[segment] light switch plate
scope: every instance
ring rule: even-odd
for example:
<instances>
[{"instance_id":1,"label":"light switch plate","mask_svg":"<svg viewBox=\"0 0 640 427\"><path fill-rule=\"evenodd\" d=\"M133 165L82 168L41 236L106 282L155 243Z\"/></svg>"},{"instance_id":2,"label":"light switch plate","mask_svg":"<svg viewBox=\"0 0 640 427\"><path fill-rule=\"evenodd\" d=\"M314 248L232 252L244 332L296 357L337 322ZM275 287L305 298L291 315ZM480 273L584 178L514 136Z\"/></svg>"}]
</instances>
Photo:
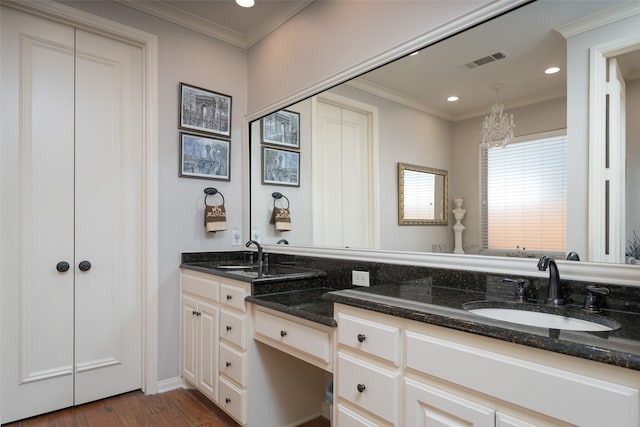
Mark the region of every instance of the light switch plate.
<instances>
[{"instance_id":1,"label":"light switch plate","mask_svg":"<svg viewBox=\"0 0 640 427\"><path fill-rule=\"evenodd\" d=\"M241 244L241 233L239 230L235 229L233 229L232 232L232 246L240 246Z\"/></svg>"},{"instance_id":2,"label":"light switch plate","mask_svg":"<svg viewBox=\"0 0 640 427\"><path fill-rule=\"evenodd\" d=\"M364 286L368 287L370 286L369 279L369 272L365 271L352 271L352 284L355 286Z\"/></svg>"}]
</instances>

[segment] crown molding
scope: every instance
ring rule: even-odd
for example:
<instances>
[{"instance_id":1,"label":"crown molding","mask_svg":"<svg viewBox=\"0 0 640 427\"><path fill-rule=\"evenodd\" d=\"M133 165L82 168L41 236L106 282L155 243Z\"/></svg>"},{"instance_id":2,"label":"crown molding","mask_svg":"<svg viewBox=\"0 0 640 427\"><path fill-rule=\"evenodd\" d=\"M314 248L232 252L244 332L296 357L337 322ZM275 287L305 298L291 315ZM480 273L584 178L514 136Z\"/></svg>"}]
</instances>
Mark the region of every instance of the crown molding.
<instances>
[{"instance_id":1,"label":"crown molding","mask_svg":"<svg viewBox=\"0 0 640 427\"><path fill-rule=\"evenodd\" d=\"M244 33L236 31L197 15L192 14L178 8L163 0L159 0L151 2L142 2L138 0L113 0L119 3L165 20L186 28L244 49L249 48L273 31L310 4L314 0L307 0L299 3L286 14L278 17L278 19L267 21L262 21L260 25Z\"/></svg>"},{"instance_id":2,"label":"crown molding","mask_svg":"<svg viewBox=\"0 0 640 427\"><path fill-rule=\"evenodd\" d=\"M621 20L635 15L640 14L640 2L632 2L621 6L603 11L555 28L563 37L567 38L575 36L595 29Z\"/></svg>"}]
</instances>

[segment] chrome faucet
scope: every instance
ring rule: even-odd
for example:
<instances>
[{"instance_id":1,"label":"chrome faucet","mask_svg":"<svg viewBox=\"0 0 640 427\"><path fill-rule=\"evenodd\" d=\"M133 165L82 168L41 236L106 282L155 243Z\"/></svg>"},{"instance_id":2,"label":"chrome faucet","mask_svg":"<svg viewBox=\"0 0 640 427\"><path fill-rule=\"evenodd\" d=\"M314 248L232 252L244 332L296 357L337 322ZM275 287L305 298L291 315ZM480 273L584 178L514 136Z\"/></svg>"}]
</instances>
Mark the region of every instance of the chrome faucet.
<instances>
[{"instance_id":1,"label":"chrome faucet","mask_svg":"<svg viewBox=\"0 0 640 427\"><path fill-rule=\"evenodd\" d=\"M263 249L259 242L255 240L251 240L247 242L245 246L248 248L253 244L257 247L258 252L257 255L257 259L258 267L261 269L263 265Z\"/></svg>"},{"instance_id":2,"label":"chrome faucet","mask_svg":"<svg viewBox=\"0 0 640 427\"><path fill-rule=\"evenodd\" d=\"M559 305L565 305L566 301L561 294L561 289L559 273L557 266L554 260L547 256L542 256L539 260L537 266L540 271L545 271L549 268L549 274L548 295L546 301L547 304L558 306Z\"/></svg>"}]
</instances>

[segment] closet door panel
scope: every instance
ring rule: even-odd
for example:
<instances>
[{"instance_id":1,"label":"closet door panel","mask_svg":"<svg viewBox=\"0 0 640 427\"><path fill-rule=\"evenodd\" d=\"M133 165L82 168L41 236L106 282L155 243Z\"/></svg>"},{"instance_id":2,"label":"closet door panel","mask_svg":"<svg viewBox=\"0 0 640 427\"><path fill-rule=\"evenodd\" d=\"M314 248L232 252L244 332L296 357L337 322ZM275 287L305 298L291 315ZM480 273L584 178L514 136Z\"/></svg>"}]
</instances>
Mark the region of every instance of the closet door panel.
<instances>
[{"instance_id":1,"label":"closet door panel","mask_svg":"<svg viewBox=\"0 0 640 427\"><path fill-rule=\"evenodd\" d=\"M73 104L74 33L71 28L2 8L1 17L2 67L1 72L2 132L0 148L1 230L0 285L1 369L2 423L73 405L73 201ZM57 271L58 262L67 262L71 268L66 271Z\"/></svg>"},{"instance_id":2,"label":"closet door panel","mask_svg":"<svg viewBox=\"0 0 640 427\"><path fill-rule=\"evenodd\" d=\"M140 214L142 197L142 175L141 128L143 120L140 100L142 96L142 57L140 48L77 30L76 38L76 259L90 261L91 269L76 273L76 404L139 388L141 384L141 243L143 239Z\"/></svg>"}]
</instances>

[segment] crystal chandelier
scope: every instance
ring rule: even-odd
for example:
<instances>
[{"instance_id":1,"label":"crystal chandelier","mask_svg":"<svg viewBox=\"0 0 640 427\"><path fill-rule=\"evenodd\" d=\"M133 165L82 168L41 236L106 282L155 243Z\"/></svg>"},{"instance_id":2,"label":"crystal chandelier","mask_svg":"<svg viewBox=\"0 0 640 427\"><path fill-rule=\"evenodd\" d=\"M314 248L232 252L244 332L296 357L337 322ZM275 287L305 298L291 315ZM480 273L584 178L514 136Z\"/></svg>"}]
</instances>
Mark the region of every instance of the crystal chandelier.
<instances>
[{"instance_id":1,"label":"crystal chandelier","mask_svg":"<svg viewBox=\"0 0 640 427\"><path fill-rule=\"evenodd\" d=\"M496 103L493 104L489 115L485 117L483 124L482 132L483 136L481 146L486 148L491 147L504 147L514 138L513 131L515 127L513 114L504 114L504 105L499 102L499 91L503 86L501 83L496 86Z\"/></svg>"}]
</instances>

